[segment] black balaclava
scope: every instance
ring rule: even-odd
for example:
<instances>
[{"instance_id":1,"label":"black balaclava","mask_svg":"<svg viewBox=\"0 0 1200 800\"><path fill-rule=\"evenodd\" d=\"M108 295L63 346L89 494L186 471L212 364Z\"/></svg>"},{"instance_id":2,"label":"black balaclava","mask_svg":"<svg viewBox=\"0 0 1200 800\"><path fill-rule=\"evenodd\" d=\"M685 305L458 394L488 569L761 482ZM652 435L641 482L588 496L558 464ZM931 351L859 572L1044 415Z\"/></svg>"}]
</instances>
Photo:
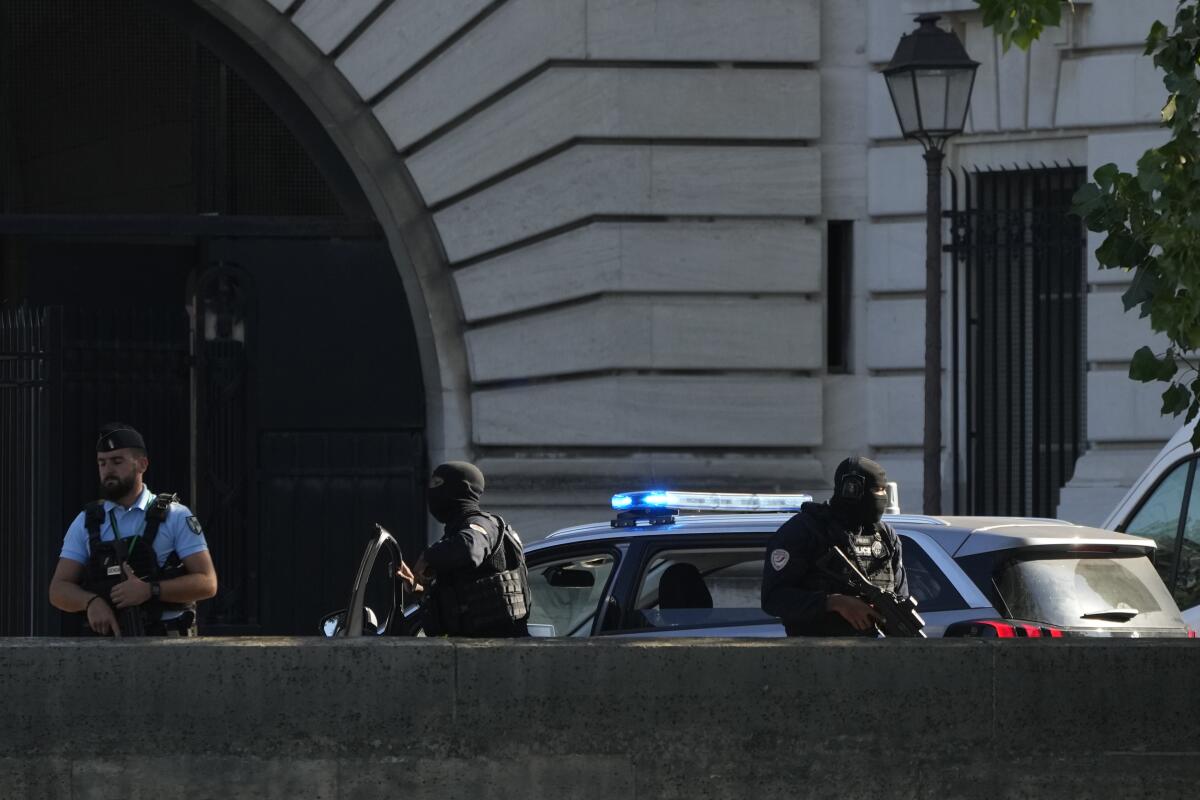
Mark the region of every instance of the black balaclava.
<instances>
[{"instance_id":1,"label":"black balaclava","mask_svg":"<svg viewBox=\"0 0 1200 800\"><path fill-rule=\"evenodd\" d=\"M854 526L871 525L879 521L887 505L886 487L887 481L886 473L880 464L870 459L855 456L842 461L837 468L834 480L834 492L830 505L837 516L844 522ZM879 488L886 490L884 496L877 496L873 491Z\"/></svg>"},{"instance_id":2,"label":"black balaclava","mask_svg":"<svg viewBox=\"0 0 1200 800\"><path fill-rule=\"evenodd\" d=\"M454 461L439 465L433 472L428 491L428 508L433 517L441 523L446 524L471 512L479 512L479 500L484 491L485 482L482 472L471 463Z\"/></svg>"}]
</instances>

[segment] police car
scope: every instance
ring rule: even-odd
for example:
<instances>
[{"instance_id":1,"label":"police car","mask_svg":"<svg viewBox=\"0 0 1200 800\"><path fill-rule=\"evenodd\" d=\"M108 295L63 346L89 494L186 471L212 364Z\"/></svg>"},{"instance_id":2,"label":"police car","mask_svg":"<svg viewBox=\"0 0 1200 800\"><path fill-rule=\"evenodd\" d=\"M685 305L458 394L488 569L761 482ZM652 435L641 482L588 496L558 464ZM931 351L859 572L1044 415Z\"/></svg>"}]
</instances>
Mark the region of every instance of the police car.
<instances>
[{"instance_id":1,"label":"police car","mask_svg":"<svg viewBox=\"0 0 1200 800\"><path fill-rule=\"evenodd\" d=\"M530 631L534 636L784 636L783 625L760 608L760 585L767 539L810 497L806 495L732 495L657 490L617 494L612 499L612 520L564 529L525 547L533 597ZM922 516L893 513L883 516L901 538L909 586L930 636L972 636L1006 638L1085 636L1135 637L1192 635L1152 563L1154 541L1051 519ZM893 485L891 511L898 512Z\"/></svg>"},{"instance_id":2,"label":"police car","mask_svg":"<svg viewBox=\"0 0 1200 800\"><path fill-rule=\"evenodd\" d=\"M525 548L533 601L529 630L537 637L777 637L785 635L781 622L760 609L761 576L768 538L811 497L807 495L720 494L655 490L617 494L611 500L614 516L608 521L560 530ZM1051 519L995 517L939 517L899 514L895 484L889 485L891 513L883 515L901 538L909 588L925 623L926 636L972 636L988 638L1056 638L1066 636L1148 637L1193 637L1152 562L1155 546L1152 540ZM393 538L381 527L364 554L347 609L329 615L321 622L325 636L410 635L419 631L419 609L414 605L393 616L394 597L403 597L397 582L389 577L378 615L365 605L368 579L381 553L388 563L382 574L393 576L402 557Z\"/></svg>"}]
</instances>

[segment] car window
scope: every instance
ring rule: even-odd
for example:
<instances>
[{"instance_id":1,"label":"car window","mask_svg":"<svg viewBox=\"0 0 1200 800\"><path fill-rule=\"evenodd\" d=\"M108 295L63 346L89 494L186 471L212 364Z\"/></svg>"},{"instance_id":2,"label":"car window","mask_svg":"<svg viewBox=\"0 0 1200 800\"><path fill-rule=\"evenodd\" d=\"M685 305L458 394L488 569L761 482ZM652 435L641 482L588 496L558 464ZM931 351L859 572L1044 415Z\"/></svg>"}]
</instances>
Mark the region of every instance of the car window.
<instances>
[{"instance_id":1,"label":"car window","mask_svg":"<svg viewBox=\"0 0 1200 800\"><path fill-rule=\"evenodd\" d=\"M1014 618L1040 622L1062 627L1079 627L1178 628L1185 625L1175 604L1147 556L1105 557L1097 555L1089 557L1050 557L1034 559L1015 559L1003 565L996 578L996 586ZM1085 617L1103 612L1116 612L1114 617ZM1122 619L1121 611L1137 611L1135 615Z\"/></svg>"},{"instance_id":2,"label":"car window","mask_svg":"<svg viewBox=\"0 0 1200 800\"><path fill-rule=\"evenodd\" d=\"M588 636L616 561L614 553L599 552L540 563L529 567L529 575L532 603L529 620L530 634L537 636Z\"/></svg>"},{"instance_id":3,"label":"car window","mask_svg":"<svg viewBox=\"0 0 1200 800\"><path fill-rule=\"evenodd\" d=\"M1170 571L1164 577L1172 591L1179 608L1184 609L1200 604L1200 481L1194 479L1187 508L1182 540L1179 545L1177 556L1177 564L1173 585L1170 582ZM1156 557L1156 561L1164 560L1169 564L1176 555L1173 551L1166 560Z\"/></svg>"},{"instance_id":4,"label":"car window","mask_svg":"<svg viewBox=\"0 0 1200 800\"><path fill-rule=\"evenodd\" d=\"M1182 511L1187 475L1192 462L1188 460L1176 465L1172 470L1156 487L1124 529L1126 533L1152 539L1156 542L1155 566L1164 582L1169 582L1174 561L1180 516Z\"/></svg>"},{"instance_id":5,"label":"car window","mask_svg":"<svg viewBox=\"0 0 1200 800\"><path fill-rule=\"evenodd\" d=\"M917 600L918 612L930 612L962 609L967 607L966 601L954 587L943 571L937 566L921 546L906 536L901 536L902 546L902 561L907 578L910 595Z\"/></svg>"},{"instance_id":6,"label":"car window","mask_svg":"<svg viewBox=\"0 0 1200 800\"><path fill-rule=\"evenodd\" d=\"M775 618L762 611L760 591L765 548L706 547L660 551L651 556L638 582L633 610L627 615L625 629L658 629L704 627L774 622Z\"/></svg>"}]
</instances>

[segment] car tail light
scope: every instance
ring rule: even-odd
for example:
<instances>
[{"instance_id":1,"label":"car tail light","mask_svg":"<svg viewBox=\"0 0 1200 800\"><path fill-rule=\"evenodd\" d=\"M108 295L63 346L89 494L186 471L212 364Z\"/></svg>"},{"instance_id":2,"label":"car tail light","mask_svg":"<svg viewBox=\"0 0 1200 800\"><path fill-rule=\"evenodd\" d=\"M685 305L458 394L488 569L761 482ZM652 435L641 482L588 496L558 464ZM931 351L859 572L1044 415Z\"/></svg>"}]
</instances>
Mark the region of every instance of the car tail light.
<instances>
[{"instance_id":1,"label":"car tail light","mask_svg":"<svg viewBox=\"0 0 1200 800\"><path fill-rule=\"evenodd\" d=\"M982 628L989 628L995 631L995 638L1014 638L1016 635L1014 627L1006 623L993 621L985 621L979 623Z\"/></svg>"},{"instance_id":2,"label":"car tail light","mask_svg":"<svg viewBox=\"0 0 1200 800\"><path fill-rule=\"evenodd\" d=\"M1034 623L1003 620L973 620L954 623L947 627L944 636L948 638L961 637L984 638L1063 638L1064 633L1061 629Z\"/></svg>"}]
</instances>

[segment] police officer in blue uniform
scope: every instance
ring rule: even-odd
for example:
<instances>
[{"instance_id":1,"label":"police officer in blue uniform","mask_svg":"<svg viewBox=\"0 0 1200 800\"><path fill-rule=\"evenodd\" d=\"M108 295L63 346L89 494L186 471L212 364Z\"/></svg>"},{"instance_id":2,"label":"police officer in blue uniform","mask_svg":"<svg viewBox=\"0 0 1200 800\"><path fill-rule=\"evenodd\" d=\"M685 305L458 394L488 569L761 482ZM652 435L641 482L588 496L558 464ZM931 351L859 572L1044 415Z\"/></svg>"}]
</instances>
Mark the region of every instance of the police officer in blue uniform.
<instances>
[{"instance_id":1,"label":"police officer in blue uniform","mask_svg":"<svg viewBox=\"0 0 1200 800\"><path fill-rule=\"evenodd\" d=\"M72 522L65 535L60 558L49 587L50 603L65 612L83 612L89 629L97 635L138 635L187 636L196 634L195 602L214 596L218 580L201 525L191 511L170 494L153 494L142 481L150 463L142 436L129 425L113 424L104 427L96 445L97 463L103 499L89 504Z\"/></svg>"},{"instance_id":2,"label":"police officer in blue uniform","mask_svg":"<svg viewBox=\"0 0 1200 800\"><path fill-rule=\"evenodd\" d=\"M427 635L486 637L528 637L527 623L531 601L522 544L515 530L500 517L480 510L479 502L485 487L484 475L475 465L465 462L447 462L434 469L428 491L428 505L431 515L444 525L442 538L427 547L413 567L401 563L399 574L412 591L422 594L423 628Z\"/></svg>"},{"instance_id":3,"label":"police officer in blue uniform","mask_svg":"<svg viewBox=\"0 0 1200 800\"><path fill-rule=\"evenodd\" d=\"M840 547L874 586L894 592L901 601L909 597L900 540L891 526L880 521L887 504L886 473L878 463L865 457L849 457L839 464L835 474L833 496L828 503L807 503L771 537L766 552L760 601L764 611L782 619L788 636L877 636L876 625L883 621L879 613L860 597L853 595L838 577L839 570L829 557L832 547Z\"/></svg>"}]
</instances>

